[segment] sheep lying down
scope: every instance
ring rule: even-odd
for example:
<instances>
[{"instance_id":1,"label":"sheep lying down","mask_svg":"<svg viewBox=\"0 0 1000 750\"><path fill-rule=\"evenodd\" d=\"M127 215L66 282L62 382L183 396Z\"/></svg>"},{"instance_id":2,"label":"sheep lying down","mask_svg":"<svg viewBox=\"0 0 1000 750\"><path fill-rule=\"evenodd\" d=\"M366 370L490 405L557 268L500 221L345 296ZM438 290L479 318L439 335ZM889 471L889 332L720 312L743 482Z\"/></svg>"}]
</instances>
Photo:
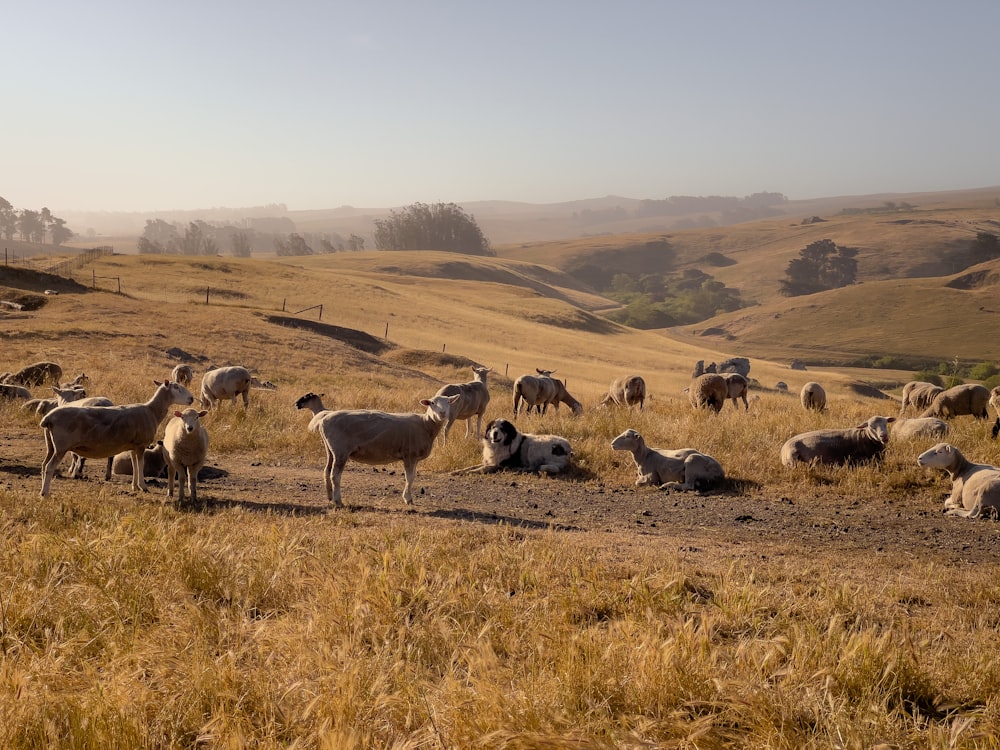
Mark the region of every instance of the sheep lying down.
<instances>
[{"instance_id":1,"label":"sheep lying down","mask_svg":"<svg viewBox=\"0 0 1000 750\"><path fill-rule=\"evenodd\" d=\"M635 430L629 429L619 435L612 441L611 446L614 450L627 451L632 453L638 472L637 486L651 485L666 490L674 489L686 491L707 489L721 482L725 477L724 471L721 465L716 459L693 448L686 448L671 450L648 448L642 435Z\"/></svg>"},{"instance_id":2,"label":"sheep lying down","mask_svg":"<svg viewBox=\"0 0 1000 750\"><path fill-rule=\"evenodd\" d=\"M838 465L858 463L880 458L884 452L889 439L889 431L888 424L895 421L895 417L873 416L864 423L854 428L838 429L822 429L799 434L786 441L780 451L780 458L783 465L791 468L798 462L810 464L829 464Z\"/></svg>"},{"instance_id":3,"label":"sheep lying down","mask_svg":"<svg viewBox=\"0 0 1000 750\"><path fill-rule=\"evenodd\" d=\"M970 462L957 448L947 443L939 443L918 456L917 462L919 466L936 468L948 473L952 482L952 490L944 505L945 514L971 518L981 517L986 510L1000 512L1000 469L991 465Z\"/></svg>"}]
</instances>

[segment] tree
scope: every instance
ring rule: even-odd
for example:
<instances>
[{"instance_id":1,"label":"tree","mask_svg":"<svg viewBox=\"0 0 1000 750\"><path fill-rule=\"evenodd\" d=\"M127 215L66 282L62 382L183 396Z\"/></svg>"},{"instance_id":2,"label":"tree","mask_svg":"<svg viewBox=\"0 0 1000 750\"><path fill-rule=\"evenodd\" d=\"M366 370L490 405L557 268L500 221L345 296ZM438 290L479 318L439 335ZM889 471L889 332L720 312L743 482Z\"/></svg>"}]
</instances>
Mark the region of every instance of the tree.
<instances>
[{"instance_id":1,"label":"tree","mask_svg":"<svg viewBox=\"0 0 1000 750\"><path fill-rule=\"evenodd\" d=\"M855 283L857 270L857 249L838 246L830 239L824 239L812 243L800 252L800 257L790 261L786 269L786 278L781 281L781 293L787 296L799 296L849 285Z\"/></svg>"},{"instance_id":2,"label":"tree","mask_svg":"<svg viewBox=\"0 0 1000 750\"><path fill-rule=\"evenodd\" d=\"M0 234L5 240L12 241L17 231L17 227L18 217L12 205L5 199L0 196Z\"/></svg>"},{"instance_id":3,"label":"tree","mask_svg":"<svg viewBox=\"0 0 1000 750\"><path fill-rule=\"evenodd\" d=\"M146 220L146 225L137 245L140 254L168 254L178 252L181 241L176 227L161 219Z\"/></svg>"},{"instance_id":4,"label":"tree","mask_svg":"<svg viewBox=\"0 0 1000 750\"><path fill-rule=\"evenodd\" d=\"M383 250L435 250L480 255L494 255L491 246L472 216L467 215L462 208L453 203L439 203L432 206L420 203L415 203L399 211L391 211L388 219L376 219L374 237L376 248Z\"/></svg>"},{"instance_id":5,"label":"tree","mask_svg":"<svg viewBox=\"0 0 1000 750\"><path fill-rule=\"evenodd\" d=\"M248 235L244 232L236 232L230 237L232 255L238 257L251 257L251 244Z\"/></svg>"},{"instance_id":6,"label":"tree","mask_svg":"<svg viewBox=\"0 0 1000 750\"><path fill-rule=\"evenodd\" d=\"M17 222L17 227L23 241L42 241L37 239L40 232L44 240L44 227L38 212L27 209L23 209L20 213Z\"/></svg>"},{"instance_id":7,"label":"tree","mask_svg":"<svg viewBox=\"0 0 1000 750\"><path fill-rule=\"evenodd\" d=\"M69 240L74 236L74 232L66 227L66 221L57 217L53 217L50 227L50 235L52 240L52 244L58 246Z\"/></svg>"}]
</instances>

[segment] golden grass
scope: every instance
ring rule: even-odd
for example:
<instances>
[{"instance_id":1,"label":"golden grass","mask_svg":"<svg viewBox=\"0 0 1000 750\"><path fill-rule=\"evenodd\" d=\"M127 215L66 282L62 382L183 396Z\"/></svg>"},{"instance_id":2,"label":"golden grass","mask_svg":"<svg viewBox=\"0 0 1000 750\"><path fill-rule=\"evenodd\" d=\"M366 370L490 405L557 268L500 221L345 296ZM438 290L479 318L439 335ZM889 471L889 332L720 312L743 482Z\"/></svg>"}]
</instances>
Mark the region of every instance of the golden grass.
<instances>
[{"instance_id":1,"label":"golden grass","mask_svg":"<svg viewBox=\"0 0 1000 750\"><path fill-rule=\"evenodd\" d=\"M62 482L45 501L13 480L0 487L0 747L520 748L637 747L995 747L1000 736L1000 663L989 648L997 627L996 565L962 566L873 551L844 559L841 551L788 547L755 561L722 550L690 559L673 546L580 532L536 531L395 513L282 513L265 507L257 513L235 503L197 514L124 493L102 482ZM322 449L291 404L306 389L326 393L326 405L410 411L444 379L466 379L465 367L426 342L448 340L447 352L494 366L489 417L510 414L510 388L500 360L513 362L511 377L544 364L559 366L588 408L582 419L560 413L519 418L521 429L564 434L572 441L580 473L567 486L585 494L594 482L629 491L636 474L629 456L610 451L610 439L633 426L655 447L696 446L718 457L733 480L745 487L771 486L796 502L827 502L831 517L852 502L883 502L905 512L938 507L943 482L915 468L921 441L891 443L882 466L786 471L778 463L777 448L797 431L856 423L896 405L853 397L841 387L851 376L792 371L755 359L752 374L796 386L813 377L831 385L829 413L805 413L795 397L759 389L749 414L727 407L717 416L693 412L681 391L694 360L718 355L642 332L597 333L534 323L522 315L525 298L554 315L570 315L568 304L486 281L474 295L443 280L415 280L256 261L197 261L114 258L133 297L63 295L30 317L11 316L0 339L10 361L53 359L93 377L92 391L121 402L146 400L171 363L164 350L175 345L214 360L249 363L280 385L277 392L253 391L248 411L225 404L207 419L215 459L231 468L250 461L295 467L320 496ZM325 302L324 320L378 334L375 312L392 320L390 338L416 352L393 351L379 358L308 330L277 328L258 315L290 293ZM638 361L654 395L642 415L593 408L610 379ZM479 452L460 424L418 469L418 478L477 463ZM996 450L981 423L959 418L950 439L973 457L995 461ZM6 441L31 440L37 420L11 404L0 404ZM203 282L247 294L241 302L204 306L191 296ZM753 512L754 492L738 487Z\"/></svg>"}]
</instances>

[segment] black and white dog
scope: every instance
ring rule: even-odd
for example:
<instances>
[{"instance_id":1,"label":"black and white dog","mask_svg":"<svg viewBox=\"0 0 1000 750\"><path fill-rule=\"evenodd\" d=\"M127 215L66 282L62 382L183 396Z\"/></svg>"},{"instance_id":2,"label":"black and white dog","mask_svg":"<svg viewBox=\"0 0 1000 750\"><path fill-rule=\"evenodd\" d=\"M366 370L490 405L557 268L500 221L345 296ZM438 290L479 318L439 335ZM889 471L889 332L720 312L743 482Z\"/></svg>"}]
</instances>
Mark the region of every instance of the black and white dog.
<instances>
[{"instance_id":1,"label":"black and white dog","mask_svg":"<svg viewBox=\"0 0 1000 750\"><path fill-rule=\"evenodd\" d=\"M551 474L557 473L566 469L572 456L571 445L567 439L554 435L539 435L520 433L514 424L505 419L495 419L487 424L483 439L483 459L482 464L457 471L452 473L490 473L506 469Z\"/></svg>"}]
</instances>

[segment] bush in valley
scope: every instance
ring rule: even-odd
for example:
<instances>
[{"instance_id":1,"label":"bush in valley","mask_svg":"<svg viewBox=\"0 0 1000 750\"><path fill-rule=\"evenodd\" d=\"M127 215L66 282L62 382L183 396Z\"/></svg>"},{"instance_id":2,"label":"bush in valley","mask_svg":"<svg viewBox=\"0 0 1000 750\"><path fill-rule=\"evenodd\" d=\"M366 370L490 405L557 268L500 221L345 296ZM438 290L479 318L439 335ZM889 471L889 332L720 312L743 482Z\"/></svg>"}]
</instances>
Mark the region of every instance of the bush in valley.
<instances>
[{"instance_id":1,"label":"bush in valley","mask_svg":"<svg viewBox=\"0 0 1000 750\"><path fill-rule=\"evenodd\" d=\"M641 329L658 328L696 323L722 313L739 309L745 306L738 291L725 285L699 269L689 269L680 273L635 275L620 273L613 276L610 290L606 295L622 303L625 307L609 314L610 318L622 324Z\"/></svg>"}]
</instances>

